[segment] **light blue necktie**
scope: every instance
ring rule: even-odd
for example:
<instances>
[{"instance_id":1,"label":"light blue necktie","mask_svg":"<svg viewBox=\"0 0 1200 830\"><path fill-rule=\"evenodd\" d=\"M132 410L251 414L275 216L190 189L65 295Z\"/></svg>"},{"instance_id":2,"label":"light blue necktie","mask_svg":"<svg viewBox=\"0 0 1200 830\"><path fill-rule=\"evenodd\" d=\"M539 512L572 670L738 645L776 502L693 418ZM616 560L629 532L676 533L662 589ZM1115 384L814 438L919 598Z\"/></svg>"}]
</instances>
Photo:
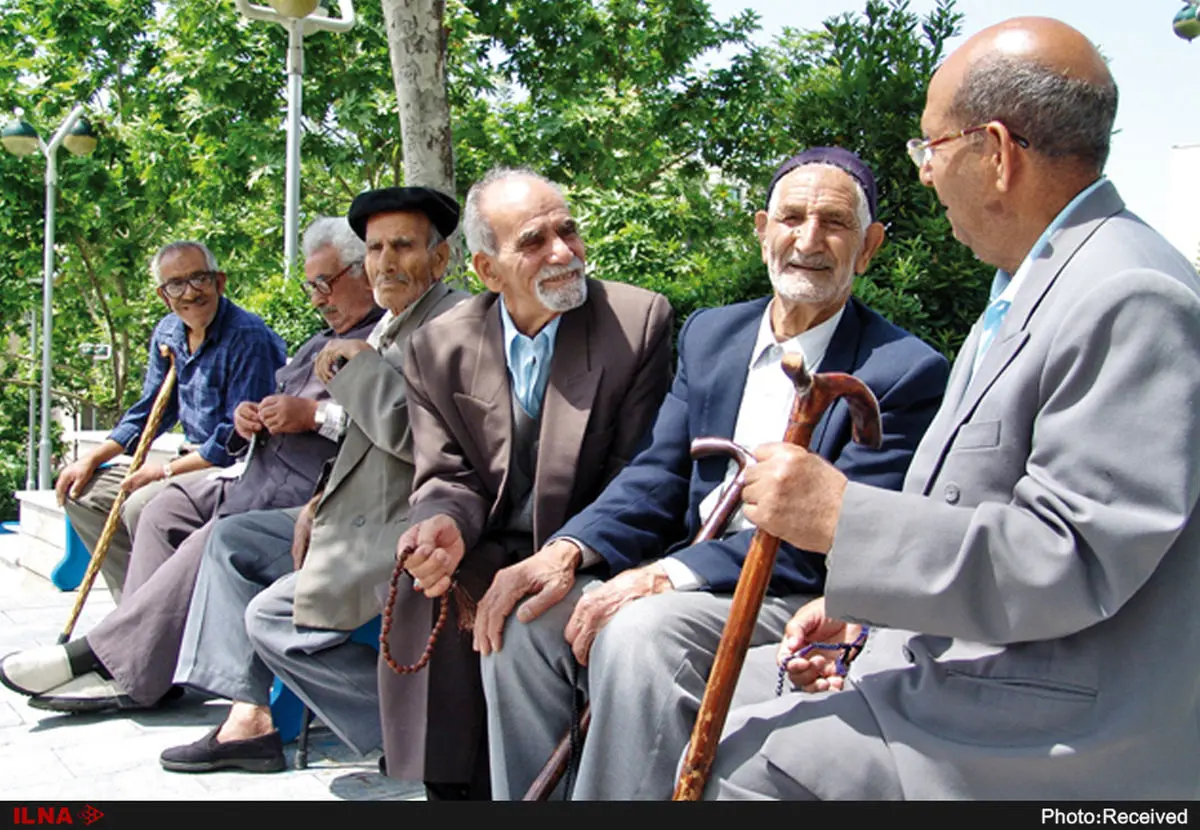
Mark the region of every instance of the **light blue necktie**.
<instances>
[{"instance_id":1,"label":"light blue necktie","mask_svg":"<svg viewBox=\"0 0 1200 830\"><path fill-rule=\"evenodd\" d=\"M992 343L1011 305L1011 301L999 299L1011 280L1011 276L1002 271L997 271L992 284L989 299L989 304L985 311L983 319L983 327L975 360L976 369Z\"/></svg>"},{"instance_id":2,"label":"light blue necktie","mask_svg":"<svg viewBox=\"0 0 1200 830\"><path fill-rule=\"evenodd\" d=\"M549 336L543 331L533 338L518 334L512 344L515 365L510 367L513 381L513 391L524 410L534 419L539 418L547 375L542 370L549 358L551 345Z\"/></svg>"}]
</instances>

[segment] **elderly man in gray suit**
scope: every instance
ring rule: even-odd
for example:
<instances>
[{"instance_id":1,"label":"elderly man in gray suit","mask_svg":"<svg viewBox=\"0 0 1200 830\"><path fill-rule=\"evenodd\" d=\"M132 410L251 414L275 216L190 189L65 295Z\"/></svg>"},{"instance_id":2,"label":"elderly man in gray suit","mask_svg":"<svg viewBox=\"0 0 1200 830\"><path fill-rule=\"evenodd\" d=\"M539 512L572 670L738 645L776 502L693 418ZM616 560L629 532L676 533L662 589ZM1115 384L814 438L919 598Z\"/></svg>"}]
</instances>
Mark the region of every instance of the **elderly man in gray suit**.
<instances>
[{"instance_id":1,"label":"elderly man in gray suit","mask_svg":"<svg viewBox=\"0 0 1200 830\"><path fill-rule=\"evenodd\" d=\"M264 772L284 769L281 738L272 721L268 699L273 674L279 676L348 745L364 755L381 744L374 647L350 640L354 630L380 614L379 588L388 582L398 538L407 525L408 499L413 472L405 382L401 372L405 346L413 332L467 296L440 282L451 256L447 239L457 226L459 209L453 198L429 188L404 186L361 193L350 206L348 221L367 246L365 266L379 304L389 310L366 343L343 343L322 353L316 369L347 416L344 438L324 484L303 510L255 511L221 521L215 527L198 577L180 659L178 680L234 702L225 721L196 743L164 750L160 760L165 769L198 773L225 768Z\"/></svg>"},{"instance_id":2,"label":"elderly man in gray suit","mask_svg":"<svg viewBox=\"0 0 1200 830\"><path fill-rule=\"evenodd\" d=\"M139 515L122 604L86 634L62 646L45 646L19 652L0 661L0 682L31 697L32 707L59 712L93 713L147 708L172 692L172 682L195 579L207 540L217 518L256 509L296 507L309 500L325 463L335 454L340 433L335 424L338 408L315 371L315 359L334 338L365 339L383 314L361 269L366 249L343 217L318 217L306 230L301 244L305 257L305 285L312 302L329 327L306 341L276 374L277 391L258 401L242 401L234 411L234 431L224 449L241 463L228 471L170 481Z\"/></svg>"},{"instance_id":3,"label":"elderly man in gray suit","mask_svg":"<svg viewBox=\"0 0 1200 830\"><path fill-rule=\"evenodd\" d=\"M916 453L901 493L851 483L815 454L777 444L762 453L744 492L748 519L800 547L829 554L825 597L798 612L779 647L749 654L735 702L758 701L732 710L705 797L809 799L1094 799L1195 798L1200 786L1200 738L1195 727L1200 666L1189 647L1200 633L1200 524L1194 517L1200 489L1200 281L1195 270L1162 237L1129 212L1102 173L1116 110L1117 89L1100 54L1079 32L1056 20L1018 17L977 33L946 60L930 82L920 138L908 146L924 183L935 188L958 238L998 270L991 304L968 338L953 368L944 404ZM813 643L850 643L867 629L866 648L841 677L831 648L791 657ZM769 701L779 660L802 691Z\"/></svg>"}]
</instances>

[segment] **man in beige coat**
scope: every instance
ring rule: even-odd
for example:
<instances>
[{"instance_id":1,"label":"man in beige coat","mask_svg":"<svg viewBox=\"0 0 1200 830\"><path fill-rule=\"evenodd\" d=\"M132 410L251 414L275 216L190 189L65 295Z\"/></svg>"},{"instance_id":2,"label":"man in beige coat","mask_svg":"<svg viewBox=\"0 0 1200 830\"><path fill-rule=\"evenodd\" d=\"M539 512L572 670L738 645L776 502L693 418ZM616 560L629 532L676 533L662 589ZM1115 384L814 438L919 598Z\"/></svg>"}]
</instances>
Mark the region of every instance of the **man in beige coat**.
<instances>
[{"instance_id":1,"label":"man in beige coat","mask_svg":"<svg viewBox=\"0 0 1200 830\"><path fill-rule=\"evenodd\" d=\"M415 470L409 531L401 538L401 549L414 549L405 564L413 579L402 578L389 643L395 661L412 664L422 652L437 612L426 596L451 597L450 576L474 602L495 591L515 601L538 590L536 567L525 582L489 587L498 569L529 557L571 516L591 502L615 473L634 456L670 383L671 309L663 296L632 286L586 279L584 245L560 188L530 171L501 169L491 172L468 193L463 221L474 269L488 289L422 329L409 342L406 363ZM380 660L381 711L388 774L402 780L424 780L431 799L487 798L489 793L483 693L471 634L459 630L457 600L424 671L401 675Z\"/></svg>"},{"instance_id":2,"label":"man in beige coat","mask_svg":"<svg viewBox=\"0 0 1200 830\"><path fill-rule=\"evenodd\" d=\"M176 677L179 681L234 701L226 721L199 741L162 752L161 765L171 771L200 772L229 768L267 772L285 768L282 743L267 704L273 674L280 677L348 746L365 755L380 744L374 648L351 640L354 630L380 614L379 588L388 582L398 537L407 525L408 499L413 473L405 382L400 371L405 346L413 332L467 296L440 283L451 253L446 239L457 227L459 208L451 197L427 188L409 187L369 191L356 197L346 218L367 246L365 266L379 305L389 310L367 342L334 343L317 358L317 371L344 412L345 434L326 480L306 507L279 511L254 511L216 523L197 580Z\"/></svg>"}]
</instances>

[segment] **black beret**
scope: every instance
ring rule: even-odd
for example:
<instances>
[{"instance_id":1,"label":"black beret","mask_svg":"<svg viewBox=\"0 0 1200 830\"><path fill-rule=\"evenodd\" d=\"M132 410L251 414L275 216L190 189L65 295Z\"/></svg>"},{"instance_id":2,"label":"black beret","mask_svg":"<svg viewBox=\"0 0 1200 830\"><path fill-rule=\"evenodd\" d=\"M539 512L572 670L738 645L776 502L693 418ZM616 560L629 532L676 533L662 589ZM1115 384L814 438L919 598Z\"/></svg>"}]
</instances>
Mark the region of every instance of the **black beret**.
<instances>
[{"instance_id":1,"label":"black beret","mask_svg":"<svg viewBox=\"0 0 1200 830\"><path fill-rule=\"evenodd\" d=\"M797 168L809 164L825 164L839 167L855 179L862 187L868 203L868 212L872 223L877 219L878 200L876 181L871 169L854 153L839 147L815 147L806 150L788 159L779 166L771 180L767 190L766 204L769 208L771 194L778 181Z\"/></svg>"},{"instance_id":2,"label":"black beret","mask_svg":"<svg viewBox=\"0 0 1200 830\"><path fill-rule=\"evenodd\" d=\"M443 237L449 238L458 225L460 209L455 199L435 189L424 187L389 187L361 192L353 201L347 215L347 221L358 236L365 241L367 223L370 217L380 213L397 212L419 212L424 214Z\"/></svg>"}]
</instances>

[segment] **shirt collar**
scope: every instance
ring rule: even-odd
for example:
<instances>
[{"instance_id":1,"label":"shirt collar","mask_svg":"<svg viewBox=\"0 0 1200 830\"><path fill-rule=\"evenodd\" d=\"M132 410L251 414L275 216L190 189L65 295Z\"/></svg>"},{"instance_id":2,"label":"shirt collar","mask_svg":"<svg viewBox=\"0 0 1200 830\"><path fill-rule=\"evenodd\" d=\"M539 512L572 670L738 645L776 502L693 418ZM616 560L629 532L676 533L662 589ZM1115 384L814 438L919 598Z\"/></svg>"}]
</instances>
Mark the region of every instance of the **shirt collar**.
<instances>
[{"instance_id":1,"label":"shirt collar","mask_svg":"<svg viewBox=\"0 0 1200 830\"><path fill-rule=\"evenodd\" d=\"M1003 290L993 301L998 299L1011 302L1019 286L1034 263L1041 255L1055 234L1064 226L1075 209L1092 193L1108 180L1102 176L1077 194L1057 215L1041 234ZM1002 281L1009 276L1002 270L998 270L997 278Z\"/></svg>"},{"instance_id":2,"label":"shirt collar","mask_svg":"<svg viewBox=\"0 0 1200 830\"><path fill-rule=\"evenodd\" d=\"M782 342L777 342L772 329L771 311L776 299L772 299L763 313L750 362L751 370L760 363L773 347L778 347L781 353L799 353L804 356L806 365L810 372L815 371L823 359L837 327L845 311L845 304L829 319Z\"/></svg>"},{"instance_id":3,"label":"shirt collar","mask_svg":"<svg viewBox=\"0 0 1200 830\"><path fill-rule=\"evenodd\" d=\"M530 345L545 344L548 351L552 350L562 315L557 316L548 323L532 338L520 332L508 311L501 293L498 301L504 337L506 359L509 365L513 363L518 342L522 341Z\"/></svg>"},{"instance_id":4,"label":"shirt collar","mask_svg":"<svg viewBox=\"0 0 1200 830\"><path fill-rule=\"evenodd\" d=\"M218 299L218 306L213 318L205 331L205 337L197 349L189 351L187 346L189 329L181 318L172 311L171 314L173 326L168 330L168 335L183 354L195 354L206 342L217 340L229 315L232 303L222 294Z\"/></svg>"}]
</instances>

